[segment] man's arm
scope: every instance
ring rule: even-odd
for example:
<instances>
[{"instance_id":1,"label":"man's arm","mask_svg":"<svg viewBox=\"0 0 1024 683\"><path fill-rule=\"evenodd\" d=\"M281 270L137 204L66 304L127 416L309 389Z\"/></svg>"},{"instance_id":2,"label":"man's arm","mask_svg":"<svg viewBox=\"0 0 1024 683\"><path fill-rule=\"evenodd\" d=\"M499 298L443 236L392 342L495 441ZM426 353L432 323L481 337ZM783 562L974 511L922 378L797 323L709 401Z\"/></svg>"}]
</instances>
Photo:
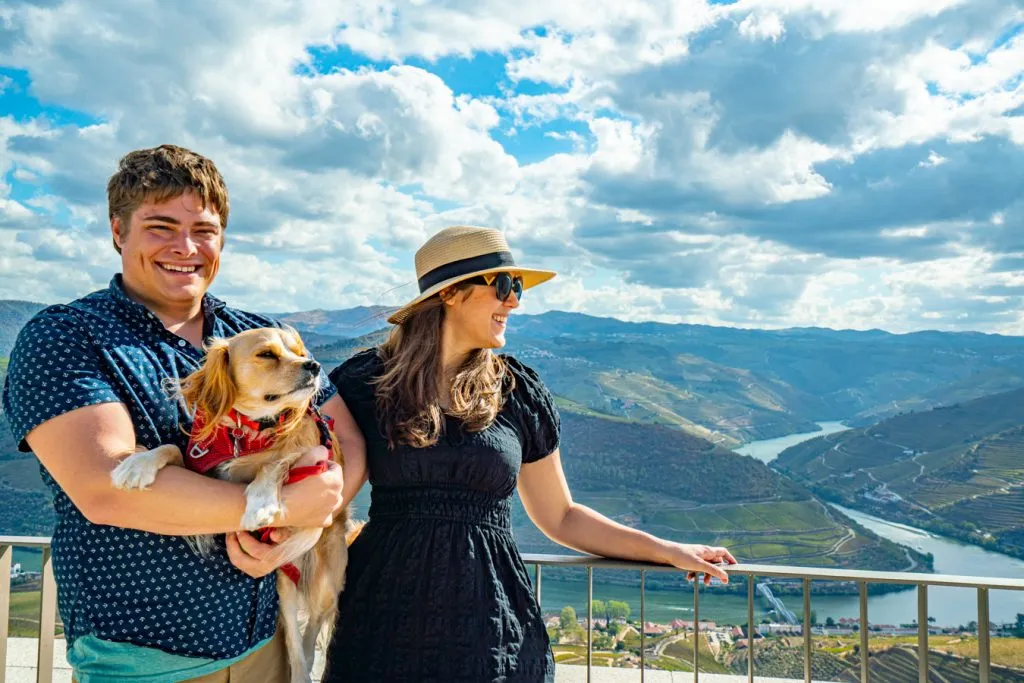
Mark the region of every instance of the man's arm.
<instances>
[{"instance_id":1,"label":"man's arm","mask_svg":"<svg viewBox=\"0 0 1024 683\"><path fill-rule=\"evenodd\" d=\"M215 479L175 466L163 468L149 490L122 491L112 485L110 474L121 458L134 452L136 448L134 429L125 405L108 402L76 409L50 419L33 429L26 437L28 445L83 515L93 523L123 527L167 535L197 535L238 531L245 506L244 486ZM289 486L287 515L277 525L324 526L340 497L342 480L339 470L335 469Z\"/></svg>"}]
</instances>

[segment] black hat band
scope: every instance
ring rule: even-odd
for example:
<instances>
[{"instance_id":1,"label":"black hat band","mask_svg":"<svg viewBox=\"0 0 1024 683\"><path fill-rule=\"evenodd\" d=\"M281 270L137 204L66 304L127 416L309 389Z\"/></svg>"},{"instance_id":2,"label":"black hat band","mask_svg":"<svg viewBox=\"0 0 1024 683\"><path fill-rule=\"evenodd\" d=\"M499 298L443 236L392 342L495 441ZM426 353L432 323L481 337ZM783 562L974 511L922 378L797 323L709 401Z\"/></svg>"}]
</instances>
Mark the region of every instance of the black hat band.
<instances>
[{"instance_id":1,"label":"black hat band","mask_svg":"<svg viewBox=\"0 0 1024 683\"><path fill-rule=\"evenodd\" d=\"M419 290L421 294L437 284L460 276L500 267L514 267L515 263L511 252L501 251L455 261L440 266L428 272L418 279Z\"/></svg>"}]
</instances>

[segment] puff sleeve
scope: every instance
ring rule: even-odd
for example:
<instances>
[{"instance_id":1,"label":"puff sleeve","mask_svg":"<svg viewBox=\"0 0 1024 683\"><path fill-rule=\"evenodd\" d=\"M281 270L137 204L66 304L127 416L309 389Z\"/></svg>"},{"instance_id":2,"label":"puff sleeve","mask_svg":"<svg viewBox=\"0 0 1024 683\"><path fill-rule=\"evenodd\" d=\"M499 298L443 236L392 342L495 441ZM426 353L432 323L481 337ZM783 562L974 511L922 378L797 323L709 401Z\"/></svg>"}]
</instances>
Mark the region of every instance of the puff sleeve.
<instances>
[{"instance_id":1,"label":"puff sleeve","mask_svg":"<svg viewBox=\"0 0 1024 683\"><path fill-rule=\"evenodd\" d=\"M513 402L521 429L520 438L523 448L523 463L535 462L546 457L558 449L560 440L560 417L553 396L535 371L513 357L503 356L505 361L515 380L515 386L508 400Z\"/></svg>"}]
</instances>

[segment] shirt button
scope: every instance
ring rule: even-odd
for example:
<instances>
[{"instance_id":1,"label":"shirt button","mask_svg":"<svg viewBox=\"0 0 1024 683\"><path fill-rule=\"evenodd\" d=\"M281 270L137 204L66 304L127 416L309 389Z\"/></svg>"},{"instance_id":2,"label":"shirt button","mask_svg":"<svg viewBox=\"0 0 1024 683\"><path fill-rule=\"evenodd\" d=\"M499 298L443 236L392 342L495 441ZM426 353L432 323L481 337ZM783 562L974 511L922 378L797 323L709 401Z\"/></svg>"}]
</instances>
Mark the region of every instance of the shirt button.
<instances>
[{"instance_id":1,"label":"shirt button","mask_svg":"<svg viewBox=\"0 0 1024 683\"><path fill-rule=\"evenodd\" d=\"M183 340L179 340L177 343L179 347L185 347L186 345L186 341L182 339Z\"/></svg>"}]
</instances>

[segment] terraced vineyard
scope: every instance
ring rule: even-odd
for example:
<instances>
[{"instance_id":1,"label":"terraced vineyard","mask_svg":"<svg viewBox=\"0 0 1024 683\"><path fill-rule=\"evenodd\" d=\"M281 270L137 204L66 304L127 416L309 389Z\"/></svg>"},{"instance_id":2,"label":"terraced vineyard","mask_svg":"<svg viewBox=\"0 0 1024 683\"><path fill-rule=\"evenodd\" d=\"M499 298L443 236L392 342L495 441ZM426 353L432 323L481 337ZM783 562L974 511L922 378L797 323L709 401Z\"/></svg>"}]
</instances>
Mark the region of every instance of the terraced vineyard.
<instances>
[{"instance_id":1,"label":"terraced vineyard","mask_svg":"<svg viewBox=\"0 0 1024 683\"><path fill-rule=\"evenodd\" d=\"M900 683L918 680L918 659L916 651L910 648L896 647L877 652L872 650L869 658L870 680L888 683ZM964 659L931 650L928 657L930 680L939 681L943 683L976 683L979 679L979 668L976 660ZM1020 683L1024 678L1024 672L1000 667L992 667L990 680L994 683ZM849 658L850 668L843 672L837 680L844 682L856 683L860 681L860 662L858 654Z\"/></svg>"},{"instance_id":2,"label":"terraced vineyard","mask_svg":"<svg viewBox=\"0 0 1024 683\"><path fill-rule=\"evenodd\" d=\"M979 680L977 638L969 636L933 636L930 640L929 662L930 680L939 683L975 683ZM915 637L872 636L869 643L870 680L882 683L908 683L918 680L918 661ZM814 680L827 681L860 682L859 636L849 636L814 637L812 651L812 674ZM755 648L755 671L757 675L803 680L803 661L802 638L770 638L759 642ZM1016 638L994 638L991 642L992 682L1007 683L1024 681L1024 640ZM743 674L747 671L747 649L741 648L727 652L725 659L732 672Z\"/></svg>"},{"instance_id":3,"label":"terraced vineyard","mask_svg":"<svg viewBox=\"0 0 1024 683\"><path fill-rule=\"evenodd\" d=\"M757 676L803 680L804 670L803 649L790 639L771 639L755 643L754 665ZM813 649L811 655L813 681L838 681L841 674L849 669L849 664L839 656L821 649ZM733 652L727 658L730 671L737 674L745 674L748 669L749 650L744 648Z\"/></svg>"},{"instance_id":4,"label":"terraced vineyard","mask_svg":"<svg viewBox=\"0 0 1024 683\"><path fill-rule=\"evenodd\" d=\"M1020 410L1024 391L1018 390L932 411L892 418L871 427L834 434L804 442L783 452L772 465L827 499L1024 558L1024 414Z\"/></svg>"}]
</instances>

